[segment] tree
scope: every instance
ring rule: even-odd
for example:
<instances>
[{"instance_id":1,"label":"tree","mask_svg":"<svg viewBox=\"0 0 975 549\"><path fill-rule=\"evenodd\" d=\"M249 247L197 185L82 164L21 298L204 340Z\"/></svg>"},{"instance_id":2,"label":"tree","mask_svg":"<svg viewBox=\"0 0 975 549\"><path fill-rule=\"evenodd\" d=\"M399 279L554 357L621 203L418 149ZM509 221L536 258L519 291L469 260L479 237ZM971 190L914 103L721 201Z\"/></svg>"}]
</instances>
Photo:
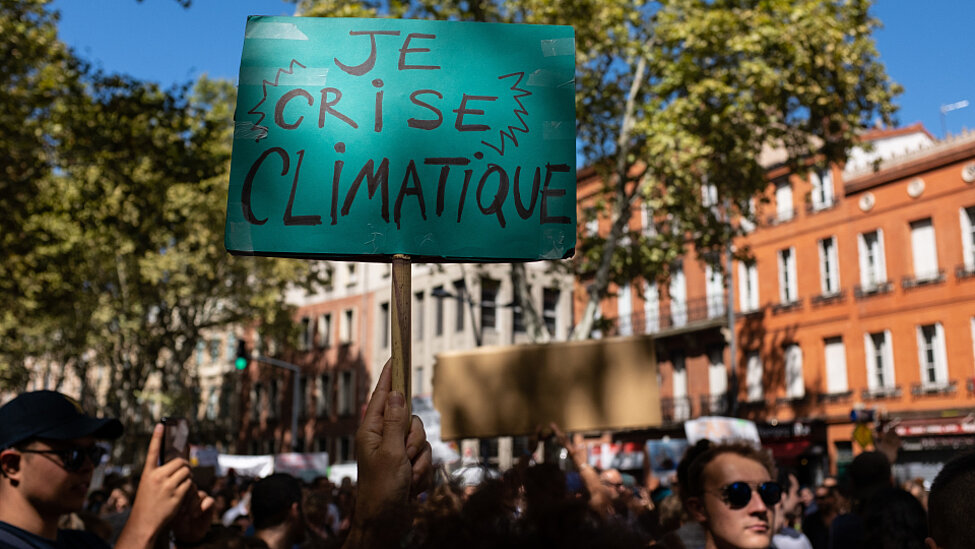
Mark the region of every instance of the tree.
<instances>
[{"instance_id":1,"label":"tree","mask_svg":"<svg viewBox=\"0 0 975 549\"><path fill-rule=\"evenodd\" d=\"M593 214L609 218L609 234L582 238L578 270L589 282L587 307L574 332L574 338L588 338L600 304L613 281L665 277L669 266L691 245L703 255L724 249L740 231L734 219L753 216L747 203L767 187L766 168L759 160L763 149L782 149L787 155L786 165L800 173L812 164L843 160L860 130L878 116L889 123L895 109L891 101L900 89L889 80L870 35L879 23L869 15L870 0L578 0L557 3L550 0L359 2L344 0L299 0L298 13L322 16L386 16L573 25L576 30L576 93L577 137L582 158L596 170L605 185ZM645 203L659 227L653 236L626 230L635 203ZM719 202L706 205L701 198L704 185L712 185Z\"/></svg>"},{"instance_id":2,"label":"tree","mask_svg":"<svg viewBox=\"0 0 975 549\"><path fill-rule=\"evenodd\" d=\"M0 320L0 364L6 389L22 389L28 369L48 367L55 377L74 371L83 382L94 364L108 369L108 411L132 425L146 426L151 420L145 388L150 377L158 377L165 411L195 416L194 372L185 368L204 330L261 320L263 332L287 335L292 326L284 289L321 282L316 263L229 256L222 245L233 121L234 87L228 82L201 79L192 90L187 86L165 90L152 83L93 71L56 41L56 20L39 1L14 2L0 16L4 66L12 76L3 84L3 144L10 154L1 159L0 204L8 213L0 218L4 261L0 271L0 302L5 308ZM82 387L83 397L91 397L94 388Z\"/></svg>"}]
</instances>

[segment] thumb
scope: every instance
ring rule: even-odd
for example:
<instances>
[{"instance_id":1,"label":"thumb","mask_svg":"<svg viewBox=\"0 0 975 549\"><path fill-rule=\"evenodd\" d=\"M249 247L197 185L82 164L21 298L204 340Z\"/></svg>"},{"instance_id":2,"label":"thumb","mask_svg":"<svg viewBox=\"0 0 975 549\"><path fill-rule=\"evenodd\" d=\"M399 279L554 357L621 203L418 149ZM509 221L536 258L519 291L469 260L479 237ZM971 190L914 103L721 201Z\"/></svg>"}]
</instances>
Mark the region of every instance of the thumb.
<instances>
[{"instance_id":1,"label":"thumb","mask_svg":"<svg viewBox=\"0 0 975 549\"><path fill-rule=\"evenodd\" d=\"M383 447L388 452L401 451L405 453L405 443L407 430L408 420L406 409L405 397L403 393L398 391L393 391L388 394L386 402L383 425Z\"/></svg>"}]
</instances>

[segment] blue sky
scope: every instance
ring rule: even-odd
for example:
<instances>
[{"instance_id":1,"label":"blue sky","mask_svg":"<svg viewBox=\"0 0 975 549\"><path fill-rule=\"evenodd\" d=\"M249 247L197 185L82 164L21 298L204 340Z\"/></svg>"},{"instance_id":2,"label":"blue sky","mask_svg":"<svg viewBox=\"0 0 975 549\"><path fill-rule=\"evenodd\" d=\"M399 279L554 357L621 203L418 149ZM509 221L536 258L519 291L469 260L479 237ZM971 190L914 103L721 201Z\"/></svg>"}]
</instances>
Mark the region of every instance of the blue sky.
<instances>
[{"instance_id":1,"label":"blue sky","mask_svg":"<svg viewBox=\"0 0 975 549\"><path fill-rule=\"evenodd\" d=\"M236 79L247 14L291 15L293 4L278 0L194 0L189 10L182 8L173 0L57 0L52 5L62 13L59 36L84 58L107 70L168 84L185 82L206 73L213 77ZM971 106L947 113L945 119L948 132L957 133L964 128L975 129L975 35L970 27L975 18L975 2L968 0L941 0L919 4L914 0L876 0L873 13L885 25L876 35L878 49L891 77L906 89L896 102L902 107L897 116L902 126L921 121L936 137L942 134L941 105L968 100Z\"/></svg>"}]
</instances>

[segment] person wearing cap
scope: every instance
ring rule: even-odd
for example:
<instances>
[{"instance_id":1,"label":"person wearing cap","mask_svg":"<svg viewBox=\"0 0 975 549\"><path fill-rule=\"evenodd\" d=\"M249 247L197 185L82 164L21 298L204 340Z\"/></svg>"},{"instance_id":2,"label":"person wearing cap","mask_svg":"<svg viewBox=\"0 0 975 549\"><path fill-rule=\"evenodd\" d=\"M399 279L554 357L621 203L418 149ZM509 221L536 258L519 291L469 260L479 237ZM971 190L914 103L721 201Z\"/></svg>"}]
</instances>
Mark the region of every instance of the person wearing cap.
<instances>
[{"instance_id":1,"label":"person wearing cap","mask_svg":"<svg viewBox=\"0 0 975 549\"><path fill-rule=\"evenodd\" d=\"M86 414L77 401L59 392L46 390L23 393L0 408L0 548L106 548L108 544L88 532L58 530L58 521L64 515L83 509L94 469L105 455L105 450L95 443L100 440L114 440L122 436L123 426L117 419L92 417ZM172 522L177 542L195 542L205 536L213 501L192 489L189 465L185 460L175 459L159 466L158 461L163 432L162 425L157 425L151 438L146 464L131 515L116 544L118 549L151 547L160 533Z\"/></svg>"}]
</instances>

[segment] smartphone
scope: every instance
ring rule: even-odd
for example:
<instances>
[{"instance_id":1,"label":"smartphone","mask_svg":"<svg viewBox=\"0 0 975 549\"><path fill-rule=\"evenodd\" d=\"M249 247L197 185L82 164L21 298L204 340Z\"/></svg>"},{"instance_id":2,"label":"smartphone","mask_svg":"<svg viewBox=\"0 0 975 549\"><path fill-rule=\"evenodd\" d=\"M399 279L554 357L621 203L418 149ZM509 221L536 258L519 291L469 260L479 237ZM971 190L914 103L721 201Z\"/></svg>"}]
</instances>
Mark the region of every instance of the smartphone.
<instances>
[{"instance_id":1,"label":"smartphone","mask_svg":"<svg viewBox=\"0 0 975 549\"><path fill-rule=\"evenodd\" d=\"M189 430L188 422L185 418L173 417L165 417L160 421L165 427L162 444L159 455L159 466L175 458L180 458L189 459L189 444L188 440Z\"/></svg>"}]
</instances>

